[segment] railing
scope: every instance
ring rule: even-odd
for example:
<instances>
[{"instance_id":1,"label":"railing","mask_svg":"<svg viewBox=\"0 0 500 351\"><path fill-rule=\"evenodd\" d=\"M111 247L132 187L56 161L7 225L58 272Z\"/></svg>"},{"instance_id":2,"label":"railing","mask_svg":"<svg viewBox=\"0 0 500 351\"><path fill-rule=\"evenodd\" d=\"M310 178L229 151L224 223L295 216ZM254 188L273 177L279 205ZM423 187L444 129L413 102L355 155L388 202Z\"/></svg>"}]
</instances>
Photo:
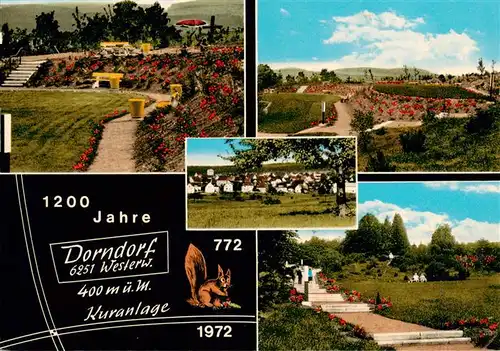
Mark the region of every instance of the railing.
<instances>
[{"instance_id":1,"label":"railing","mask_svg":"<svg viewBox=\"0 0 500 351\"><path fill-rule=\"evenodd\" d=\"M10 72L18 67L21 63L22 58L22 54L26 52L25 51L24 48L20 48L17 53L1 60L4 64L4 74L0 74L0 84L2 84Z\"/></svg>"}]
</instances>

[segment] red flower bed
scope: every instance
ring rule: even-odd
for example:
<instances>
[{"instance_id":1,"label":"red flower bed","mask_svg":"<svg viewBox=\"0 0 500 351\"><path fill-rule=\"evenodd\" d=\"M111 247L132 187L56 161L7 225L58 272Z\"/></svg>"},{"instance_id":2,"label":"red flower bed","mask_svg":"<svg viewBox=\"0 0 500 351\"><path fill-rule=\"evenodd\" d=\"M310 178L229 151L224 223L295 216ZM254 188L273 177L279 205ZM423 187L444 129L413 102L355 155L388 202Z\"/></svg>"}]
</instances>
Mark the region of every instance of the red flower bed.
<instances>
[{"instance_id":1,"label":"red flower bed","mask_svg":"<svg viewBox=\"0 0 500 351\"><path fill-rule=\"evenodd\" d=\"M459 329L464 331L464 335L470 337L477 346L483 346L489 343L498 333L499 322L497 321L495 322L487 318L470 317L453 321L449 321L444 323L444 328L452 330Z\"/></svg>"}]
</instances>

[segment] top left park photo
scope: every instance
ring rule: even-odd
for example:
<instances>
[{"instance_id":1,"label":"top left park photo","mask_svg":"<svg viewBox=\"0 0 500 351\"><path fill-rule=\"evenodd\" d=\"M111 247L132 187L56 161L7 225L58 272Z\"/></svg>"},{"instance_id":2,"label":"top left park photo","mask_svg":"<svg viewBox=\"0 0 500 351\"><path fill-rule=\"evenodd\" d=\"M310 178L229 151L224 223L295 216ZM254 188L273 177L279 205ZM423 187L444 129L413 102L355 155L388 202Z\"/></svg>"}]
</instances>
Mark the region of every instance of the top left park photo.
<instances>
[{"instance_id":1,"label":"top left park photo","mask_svg":"<svg viewBox=\"0 0 500 351\"><path fill-rule=\"evenodd\" d=\"M87 172L92 173L185 172L185 139L189 137L239 137L245 135L244 70L245 55L244 46L244 0L170 0L132 1L0 0L0 172L57 173Z\"/></svg>"}]
</instances>

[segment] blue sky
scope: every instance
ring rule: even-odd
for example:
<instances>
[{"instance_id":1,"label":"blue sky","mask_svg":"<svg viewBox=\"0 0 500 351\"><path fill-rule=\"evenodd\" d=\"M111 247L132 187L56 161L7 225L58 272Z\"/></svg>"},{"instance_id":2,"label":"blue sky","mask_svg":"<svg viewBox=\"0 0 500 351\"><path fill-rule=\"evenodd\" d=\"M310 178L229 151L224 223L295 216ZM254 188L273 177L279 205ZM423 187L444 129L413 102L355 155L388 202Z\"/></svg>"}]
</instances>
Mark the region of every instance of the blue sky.
<instances>
[{"instance_id":1,"label":"blue sky","mask_svg":"<svg viewBox=\"0 0 500 351\"><path fill-rule=\"evenodd\" d=\"M218 156L220 155L227 156L231 156L231 150L229 146L226 142L227 139L223 138L189 138L187 141L187 151L186 166L211 166L232 165L229 161L224 160ZM264 163L283 162L287 162L286 160L280 159L276 161L266 162Z\"/></svg>"},{"instance_id":2,"label":"blue sky","mask_svg":"<svg viewBox=\"0 0 500 351\"><path fill-rule=\"evenodd\" d=\"M500 4L499 0L457 1L444 0L440 1L306 1L258 0L258 63L268 63L274 68L295 67L317 70L324 68L334 69L350 67L376 67L387 68L400 67L404 64L430 70L437 73L445 72L455 74L464 72L475 71L478 57L483 57L488 64L494 59L500 59Z\"/></svg>"},{"instance_id":3,"label":"blue sky","mask_svg":"<svg viewBox=\"0 0 500 351\"><path fill-rule=\"evenodd\" d=\"M359 183L359 212L360 218L367 213L375 214L382 222L387 215L392 220L395 213L399 213L405 222L410 242L417 244L430 242L432 233L438 224L447 223L452 227L452 232L457 240L461 242L471 242L483 238L493 241L500 241L500 182L427 182L425 183ZM314 233L310 231L298 231L302 240L308 239L313 235L326 238L340 238L344 236L344 231L318 231Z\"/></svg>"}]
</instances>

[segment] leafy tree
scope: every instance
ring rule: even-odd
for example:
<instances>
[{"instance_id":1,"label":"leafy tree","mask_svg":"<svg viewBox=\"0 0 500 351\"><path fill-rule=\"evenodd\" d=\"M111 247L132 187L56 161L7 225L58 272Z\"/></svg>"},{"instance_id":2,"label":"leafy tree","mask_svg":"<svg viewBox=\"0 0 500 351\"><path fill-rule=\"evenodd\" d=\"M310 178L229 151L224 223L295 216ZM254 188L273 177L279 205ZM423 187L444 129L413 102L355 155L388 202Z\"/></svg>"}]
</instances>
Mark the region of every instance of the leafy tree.
<instances>
[{"instance_id":1,"label":"leafy tree","mask_svg":"<svg viewBox=\"0 0 500 351\"><path fill-rule=\"evenodd\" d=\"M431 252L434 255L449 255L453 254L453 251L455 247L456 243L454 236L452 235L451 228L448 224L442 224L444 225L439 225L432 235L430 246Z\"/></svg>"},{"instance_id":2,"label":"leafy tree","mask_svg":"<svg viewBox=\"0 0 500 351\"><path fill-rule=\"evenodd\" d=\"M45 53L54 52L56 47L60 42L62 34L59 30L59 24L57 20L55 20L55 11L52 11L48 13L43 12L35 17L36 22L36 26L32 31L34 48L37 53Z\"/></svg>"},{"instance_id":3,"label":"leafy tree","mask_svg":"<svg viewBox=\"0 0 500 351\"><path fill-rule=\"evenodd\" d=\"M275 304L283 302L287 297L292 285L289 277L293 275L293 271L285 266L286 262L294 262L297 258L298 249L296 241L297 236L296 232L288 231L269 231L258 234L258 240L259 280L258 284L259 292L259 310L264 310Z\"/></svg>"},{"instance_id":4,"label":"leafy tree","mask_svg":"<svg viewBox=\"0 0 500 351\"><path fill-rule=\"evenodd\" d=\"M413 67L413 71L415 80L418 80L419 79L420 71L415 67Z\"/></svg>"},{"instance_id":5,"label":"leafy tree","mask_svg":"<svg viewBox=\"0 0 500 351\"><path fill-rule=\"evenodd\" d=\"M405 80L409 80L411 76L409 68L405 65L403 67L404 76Z\"/></svg>"},{"instance_id":6,"label":"leafy tree","mask_svg":"<svg viewBox=\"0 0 500 351\"><path fill-rule=\"evenodd\" d=\"M310 169L329 169L329 176L337 183L337 197L336 201L337 207L334 211L339 211L341 216L346 211L347 199L347 195L345 189L346 182L354 176L355 170L355 142L349 138L312 138L310 139L302 138L300 139L244 139L238 142L232 140L228 140L228 144L230 145L233 155L223 158L233 163L237 169L243 172L253 171L261 168L264 161L282 159L280 158L292 159Z\"/></svg>"},{"instance_id":7,"label":"leafy tree","mask_svg":"<svg viewBox=\"0 0 500 351\"><path fill-rule=\"evenodd\" d=\"M166 12L165 14L163 7L156 1L152 6L146 8L144 13L143 28L144 29L143 40L150 42L152 42L161 47L168 47L171 41L180 39L180 34L173 25L169 25L170 21Z\"/></svg>"},{"instance_id":8,"label":"leafy tree","mask_svg":"<svg viewBox=\"0 0 500 351\"><path fill-rule=\"evenodd\" d=\"M364 112L360 110L355 110L353 119L351 121L350 125L353 130L358 133L360 149L364 152L368 151L372 139L370 133L366 130L373 128L375 122L374 119L374 115L372 111Z\"/></svg>"},{"instance_id":9,"label":"leafy tree","mask_svg":"<svg viewBox=\"0 0 500 351\"><path fill-rule=\"evenodd\" d=\"M471 118L465 126L466 130L469 134L487 134L494 130L500 123L500 104L496 103L485 110L478 110L475 117Z\"/></svg>"},{"instance_id":10,"label":"leafy tree","mask_svg":"<svg viewBox=\"0 0 500 351\"><path fill-rule=\"evenodd\" d=\"M110 21L111 19L111 34L115 40L131 42L134 43L140 41L143 37L145 21L145 12L143 8L138 6L137 3L130 0L124 0L113 5L111 16Z\"/></svg>"},{"instance_id":11,"label":"leafy tree","mask_svg":"<svg viewBox=\"0 0 500 351\"><path fill-rule=\"evenodd\" d=\"M446 82L446 77L442 74L441 73L438 77L438 78L442 83Z\"/></svg>"},{"instance_id":12,"label":"leafy tree","mask_svg":"<svg viewBox=\"0 0 500 351\"><path fill-rule=\"evenodd\" d=\"M483 58L479 58L478 60L478 64L477 68L480 73L481 76L483 76L485 72L485 68L483 60Z\"/></svg>"},{"instance_id":13,"label":"leafy tree","mask_svg":"<svg viewBox=\"0 0 500 351\"><path fill-rule=\"evenodd\" d=\"M286 83L290 85L295 85L296 83L295 77L289 74L288 74L285 79Z\"/></svg>"},{"instance_id":14,"label":"leafy tree","mask_svg":"<svg viewBox=\"0 0 500 351\"><path fill-rule=\"evenodd\" d=\"M410 245L407 234L405 226L402 218L400 214L396 213L394 216L393 221L391 227L391 238L390 247L393 253L397 255L404 255L408 252Z\"/></svg>"},{"instance_id":15,"label":"leafy tree","mask_svg":"<svg viewBox=\"0 0 500 351\"><path fill-rule=\"evenodd\" d=\"M359 223L358 230L350 230L346 231L346 235L342 245L342 249L344 253L361 253L365 255L365 257L374 256L378 256L386 254L386 244L384 241L383 226L373 214L367 214L362 217Z\"/></svg>"},{"instance_id":16,"label":"leafy tree","mask_svg":"<svg viewBox=\"0 0 500 351\"><path fill-rule=\"evenodd\" d=\"M301 72L298 72L297 79L299 84L306 84L310 81L309 80L307 76L306 77L303 71L299 71Z\"/></svg>"},{"instance_id":17,"label":"leafy tree","mask_svg":"<svg viewBox=\"0 0 500 351\"><path fill-rule=\"evenodd\" d=\"M268 88L273 87L277 85L281 82L282 78L281 74L278 74L271 69L269 65L263 64L259 64L258 69L258 87L259 91L261 91Z\"/></svg>"}]
</instances>

